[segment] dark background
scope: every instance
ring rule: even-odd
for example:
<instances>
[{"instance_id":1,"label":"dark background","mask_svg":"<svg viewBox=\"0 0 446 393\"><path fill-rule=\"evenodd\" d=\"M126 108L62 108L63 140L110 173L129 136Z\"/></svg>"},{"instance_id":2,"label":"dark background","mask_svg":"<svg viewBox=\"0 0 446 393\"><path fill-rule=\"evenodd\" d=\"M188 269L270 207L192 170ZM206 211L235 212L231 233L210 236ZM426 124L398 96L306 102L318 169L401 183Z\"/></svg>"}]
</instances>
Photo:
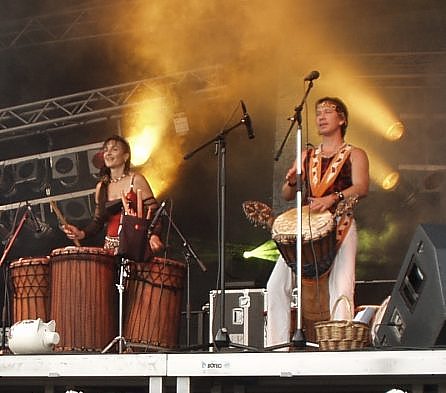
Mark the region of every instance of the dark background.
<instances>
[{"instance_id":1,"label":"dark background","mask_svg":"<svg viewBox=\"0 0 446 393\"><path fill-rule=\"evenodd\" d=\"M166 159L176 166L173 176L169 171L169 184L157 197L170 201L175 222L208 268L204 274L193 261L191 268L193 309L199 309L208 299L209 290L217 287L217 159L212 144L185 162L182 156L216 135L226 124L236 124L241 115L237 108L240 98L246 102L255 127L256 139L248 140L244 127L235 128L227 137L226 281L263 288L274 264L260 259L244 260L240 254L268 240L271 234L249 224L241 210L242 201L253 199L276 205L273 180L281 179L289 163L292 140L287 145L288 156L275 164L273 157L283 136L284 113L290 115L303 92L302 79L313 69L321 70L321 77L315 84L310 103L328 90L344 98L353 86L365 82L396 113L405 116L407 132L401 141L392 144L375 134L355 112L355 105L368 105L350 97L348 102L352 115L348 133L358 145L377 154L391 164L439 165L435 171L407 171L402 174L403 184L394 192L385 192L376 184L372 184L370 194L358 207L357 216L360 232L358 280L395 279L414 230L422 222L444 222L444 115L446 48L446 5L441 1L327 0L317 1L281 1L266 5L260 1L236 1L196 3L170 0L159 4L112 1L1 1L0 107L6 108L93 89L182 72L194 72L208 66L220 65L220 93L203 95L191 94L198 86L186 82L176 84L173 94L188 116L191 131L185 138L176 135L172 124L146 166L149 180L164 177L163 165L152 165ZM119 130L120 122L111 119L97 124L47 132L40 130L12 135L0 134L0 151L2 160L100 141ZM45 220L54 230L38 240L30 227L24 228L7 260L27 256L48 255L53 249L67 245L52 214L47 214ZM38 186L24 186L13 197L1 196L3 204L44 196ZM41 17L53 35L52 39L37 28L25 36L18 34L26 22ZM70 21L69 14L86 9L85 24L78 26L65 36L61 33ZM181 244L173 233L168 258L183 259ZM5 236L13 227L16 210L1 212ZM86 174L76 185L80 190L94 187L96 179L88 174L83 163ZM348 82L340 86L329 78L342 73ZM180 146L177 156L166 152L169 144ZM310 110L305 128L314 129ZM97 245L102 242L99 235L87 243ZM54 185L56 191L67 192L59 185ZM82 216L79 225L89 220Z\"/></svg>"}]
</instances>

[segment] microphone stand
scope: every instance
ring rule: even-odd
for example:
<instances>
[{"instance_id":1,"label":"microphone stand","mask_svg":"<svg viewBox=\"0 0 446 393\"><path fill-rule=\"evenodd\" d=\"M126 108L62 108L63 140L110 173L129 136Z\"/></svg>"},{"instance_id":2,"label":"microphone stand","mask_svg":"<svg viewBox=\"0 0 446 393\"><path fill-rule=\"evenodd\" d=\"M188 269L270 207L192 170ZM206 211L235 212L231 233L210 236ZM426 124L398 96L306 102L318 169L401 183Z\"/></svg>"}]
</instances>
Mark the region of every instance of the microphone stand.
<instances>
[{"instance_id":1,"label":"microphone stand","mask_svg":"<svg viewBox=\"0 0 446 393\"><path fill-rule=\"evenodd\" d=\"M228 331L224 325L225 315L225 208L226 186L226 144L225 137L233 130L246 122L246 116L243 116L241 120L236 124L228 128L223 130L213 138L184 156L185 160L189 159L199 151L211 144L215 142L216 148L216 154L218 157L218 241L218 260L220 268L220 291L221 295L220 310L220 327L216 334L213 344L217 349L231 346L239 348L257 349L243 345L230 342Z\"/></svg>"},{"instance_id":2,"label":"microphone stand","mask_svg":"<svg viewBox=\"0 0 446 393\"><path fill-rule=\"evenodd\" d=\"M297 180L296 191L296 206L297 210L296 221L296 263L295 286L292 293L293 300L297 306L296 328L291 343L294 347L301 348L306 347L306 339L302 327L302 225L302 146L302 111L309 93L313 86L313 81L310 80L301 103L295 107L295 114L290 118L291 122L287 133L274 159L278 161L281 155L286 142L295 124L297 123L296 144L296 159L297 171L296 176ZM279 344L265 349L272 350L288 346L290 344Z\"/></svg>"},{"instance_id":3,"label":"microphone stand","mask_svg":"<svg viewBox=\"0 0 446 393\"><path fill-rule=\"evenodd\" d=\"M15 229L13 234L8 241L3 252L2 256L0 260L0 268L1 268L5 260L16 240L24 224L29 216L29 212L26 208L16 228ZM2 328L3 330L1 347L2 351L5 350L6 344L6 333L5 335L6 326L7 302L7 296L5 296L3 304L2 317ZM8 283L6 279L8 276L7 272L8 270L8 265L5 268L5 295L7 291L7 287Z\"/></svg>"},{"instance_id":4,"label":"microphone stand","mask_svg":"<svg viewBox=\"0 0 446 393\"><path fill-rule=\"evenodd\" d=\"M191 245L188 241L183 235L177 226L172 218L164 210L164 214L168 219L170 223L180 238L182 242L183 248L183 252L186 262L186 269L187 274L186 277L187 279L186 292L186 346L189 347L190 345L190 326L191 314L190 291L190 262L193 258L195 260L203 272L208 272L206 267L194 251Z\"/></svg>"}]
</instances>

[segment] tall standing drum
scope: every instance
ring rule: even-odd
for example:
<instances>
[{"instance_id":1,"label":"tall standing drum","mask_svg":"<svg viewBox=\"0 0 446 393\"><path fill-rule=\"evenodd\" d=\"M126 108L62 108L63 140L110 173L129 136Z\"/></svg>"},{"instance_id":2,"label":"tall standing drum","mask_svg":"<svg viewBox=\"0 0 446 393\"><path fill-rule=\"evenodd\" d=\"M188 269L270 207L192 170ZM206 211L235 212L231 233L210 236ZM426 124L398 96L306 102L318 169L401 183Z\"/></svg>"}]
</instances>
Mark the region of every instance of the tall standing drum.
<instances>
[{"instance_id":1,"label":"tall standing drum","mask_svg":"<svg viewBox=\"0 0 446 393\"><path fill-rule=\"evenodd\" d=\"M10 277L13 290L12 309L12 317L13 323L28 319L35 319L40 318L47 322L49 315L49 255L44 257L26 258L21 258L10 263Z\"/></svg>"},{"instance_id":2,"label":"tall standing drum","mask_svg":"<svg viewBox=\"0 0 446 393\"><path fill-rule=\"evenodd\" d=\"M56 351L101 351L117 334L116 289L114 285L116 274L114 259L110 252L102 248L86 247L67 247L53 250L51 254L51 298L50 315L56 322L56 328L60 336L60 342L56 347Z\"/></svg>"},{"instance_id":3,"label":"tall standing drum","mask_svg":"<svg viewBox=\"0 0 446 393\"><path fill-rule=\"evenodd\" d=\"M129 276L125 296L125 306L123 335L129 344L133 343L166 348L174 348L178 346L178 342L181 313L181 305L186 267L184 263L168 259L155 257L148 263L138 263L130 262L129 267Z\"/></svg>"}]
</instances>

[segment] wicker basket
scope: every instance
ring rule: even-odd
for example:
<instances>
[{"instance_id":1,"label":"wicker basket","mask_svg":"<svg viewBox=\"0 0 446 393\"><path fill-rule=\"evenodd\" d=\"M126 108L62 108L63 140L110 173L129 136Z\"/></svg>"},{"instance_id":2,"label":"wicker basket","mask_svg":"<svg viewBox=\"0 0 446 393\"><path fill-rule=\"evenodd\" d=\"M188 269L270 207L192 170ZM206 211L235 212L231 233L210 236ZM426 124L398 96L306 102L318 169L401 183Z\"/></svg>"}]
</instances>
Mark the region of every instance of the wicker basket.
<instances>
[{"instance_id":1,"label":"wicker basket","mask_svg":"<svg viewBox=\"0 0 446 393\"><path fill-rule=\"evenodd\" d=\"M351 316L350 320L334 320L315 323L316 335L320 350L343 350L360 349L370 344L370 335L369 326L362 322L352 322L353 310L349 299L344 295L336 300L333 309L333 314L336 309L342 300L346 301L348 306L349 314Z\"/></svg>"}]
</instances>

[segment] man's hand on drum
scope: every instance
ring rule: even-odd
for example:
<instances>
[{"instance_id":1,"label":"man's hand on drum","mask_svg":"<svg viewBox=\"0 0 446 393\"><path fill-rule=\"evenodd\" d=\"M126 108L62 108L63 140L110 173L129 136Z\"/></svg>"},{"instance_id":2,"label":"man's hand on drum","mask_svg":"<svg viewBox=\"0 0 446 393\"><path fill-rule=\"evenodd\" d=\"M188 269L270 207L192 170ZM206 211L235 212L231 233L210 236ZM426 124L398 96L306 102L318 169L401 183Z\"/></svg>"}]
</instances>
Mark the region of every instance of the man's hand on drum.
<instances>
[{"instance_id":1,"label":"man's hand on drum","mask_svg":"<svg viewBox=\"0 0 446 393\"><path fill-rule=\"evenodd\" d=\"M309 199L309 203L310 211L323 212L327 210L335 204L337 200L337 198L335 194L331 194L323 197L310 197Z\"/></svg>"},{"instance_id":2,"label":"man's hand on drum","mask_svg":"<svg viewBox=\"0 0 446 393\"><path fill-rule=\"evenodd\" d=\"M62 229L70 240L81 240L85 238L85 231L81 230L75 226L70 224L66 224L62 226Z\"/></svg>"}]
</instances>

